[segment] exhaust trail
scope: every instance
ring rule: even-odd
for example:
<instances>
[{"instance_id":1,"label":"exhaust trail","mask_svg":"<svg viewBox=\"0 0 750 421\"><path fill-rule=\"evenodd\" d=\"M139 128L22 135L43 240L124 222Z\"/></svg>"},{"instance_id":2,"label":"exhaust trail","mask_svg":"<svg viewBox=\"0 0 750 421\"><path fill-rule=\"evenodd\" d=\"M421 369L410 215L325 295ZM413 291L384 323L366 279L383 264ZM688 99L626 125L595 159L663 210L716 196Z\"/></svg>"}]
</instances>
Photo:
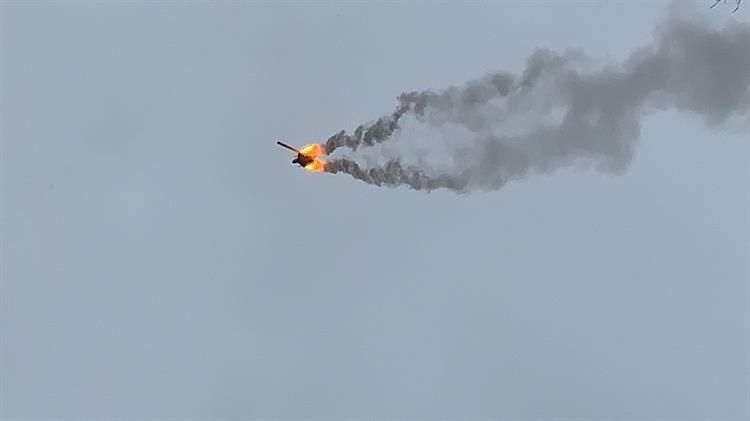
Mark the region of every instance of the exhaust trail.
<instances>
[{"instance_id":1,"label":"exhaust trail","mask_svg":"<svg viewBox=\"0 0 750 421\"><path fill-rule=\"evenodd\" d=\"M342 130L326 140L325 148L329 155L335 151L362 151L395 138L401 143L410 142L401 132L403 122L431 130L430 142L447 150L450 155L449 168L435 169L423 163L403 163L401 158L393 157L381 165L368 166L349 156L328 156L324 170L331 173L344 173L370 184L391 187L405 185L418 190L448 189L458 192L498 189L510 181L572 165L593 164L598 170L621 174L631 162L640 134L640 119L659 110L676 109L700 117L710 129L735 116L747 118L750 107L750 24L734 23L715 29L706 23L669 16L655 29L653 42L637 50L621 63L597 63L580 50L572 49L559 53L539 48L528 57L525 70L519 74L497 72L442 91L404 92L398 98L398 105L393 112L371 123L361 125L351 135Z\"/></svg>"}]
</instances>

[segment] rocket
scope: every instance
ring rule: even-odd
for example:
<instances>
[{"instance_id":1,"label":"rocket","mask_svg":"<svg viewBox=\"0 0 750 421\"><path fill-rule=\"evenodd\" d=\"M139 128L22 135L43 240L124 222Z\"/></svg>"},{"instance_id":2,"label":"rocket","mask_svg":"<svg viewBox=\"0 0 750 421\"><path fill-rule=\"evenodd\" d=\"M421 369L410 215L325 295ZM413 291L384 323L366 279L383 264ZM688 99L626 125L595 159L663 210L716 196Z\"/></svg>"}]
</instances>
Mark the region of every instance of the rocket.
<instances>
[{"instance_id":1,"label":"rocket","mask_svg":"<svg viewBox=\"0 0 750 421\"><path fill-rule=\"evenodd\" d=\"M308 144L298 148L293 147L281 141L277 141L277 145L294 152L298 154L292 162L293 164L297 164L309 171L320 172L325 170L325 160L326 152L323 145L314 143Z\"/></svg>"},{"instance_id":2,"label":"rocket","mask_svg":"<svg viewBox=\"0 0 750 421\"><path fill-rule=\"evenodd\" d=\"M289 145L281 141L275 142L280 146L290 150L297 153L297 157L291 161L293 164L297 164L304 168L315 160L314 156L310 156L303 154L300 150Z\"/></svg>"}]
</instances>

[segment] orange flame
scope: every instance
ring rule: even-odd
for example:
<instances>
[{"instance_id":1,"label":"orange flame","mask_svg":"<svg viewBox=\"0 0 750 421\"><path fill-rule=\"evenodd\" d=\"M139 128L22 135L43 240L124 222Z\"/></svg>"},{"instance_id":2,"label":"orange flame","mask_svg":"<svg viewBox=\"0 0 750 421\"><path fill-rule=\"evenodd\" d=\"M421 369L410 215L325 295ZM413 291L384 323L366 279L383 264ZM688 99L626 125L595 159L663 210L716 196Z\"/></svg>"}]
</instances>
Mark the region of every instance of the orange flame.
<instances>
[{"instance_id":1,"label":"orange flame","mask_svg":"<svg viewBox=\"0 0 750 421\"><path fill-rule=\"evenodd\" d=\"M307 170L314 172L320 172L324 171L325 167L325 161L323 161L319 159L315 159L315 160L304 167Z\"/></svg>"},{"instance_id":2,"label":"orange flame","mask_svg":"<svg viewBox=\"0 0 750 421\"><path fill-rule=\"evenodd\" d=\"M325 167L325 161L319 157L326 156L325 150L322 145L318 144L309 144L305 145L299 149L300 153L305 156L313 159L313 161L308 164L304 167L307 170L314 172L320 172L324 171Z\"/></svg>"}]
</instances>

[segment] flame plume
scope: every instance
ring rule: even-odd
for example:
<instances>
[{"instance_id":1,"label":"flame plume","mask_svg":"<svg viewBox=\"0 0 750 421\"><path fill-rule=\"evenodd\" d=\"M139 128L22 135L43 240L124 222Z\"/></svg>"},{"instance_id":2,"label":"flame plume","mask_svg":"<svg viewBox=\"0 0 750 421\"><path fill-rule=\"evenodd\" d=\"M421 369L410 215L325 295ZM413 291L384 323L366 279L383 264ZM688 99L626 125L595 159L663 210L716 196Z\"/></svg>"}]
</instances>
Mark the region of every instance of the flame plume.
<instances>
[{"instance_id":1,"label":"flame plume","mask_svg":"<svg viewBox=\"0 0 750 421\"><path fill-rule=\"evenodd\" d=\"M305 145L299 149L299 153L307 157L312 158L311 162L304 166L306 170L314 172L323 172L325 169L325 161L320 157L326 156L326 152L324 148L321 144L316 144L314 143Z\"/></svg>"}]
</instances>

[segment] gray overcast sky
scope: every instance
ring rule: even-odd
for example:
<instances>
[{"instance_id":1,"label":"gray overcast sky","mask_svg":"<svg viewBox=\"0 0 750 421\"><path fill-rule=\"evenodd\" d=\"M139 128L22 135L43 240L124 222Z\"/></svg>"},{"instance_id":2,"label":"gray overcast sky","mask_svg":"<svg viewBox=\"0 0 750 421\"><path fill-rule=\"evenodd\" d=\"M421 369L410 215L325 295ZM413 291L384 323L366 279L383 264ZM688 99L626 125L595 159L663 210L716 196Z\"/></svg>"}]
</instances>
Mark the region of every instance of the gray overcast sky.
<instances>
[{"instance_id":1,"label":"gray overcast sky","mask_svg":"<svg viewBox=\"0 0 750 421\"><path fill-rule=\"evenodd\" d=\"M80 418L423 417L689 417L743 419L750 417L748 131L708 130L698 118L669 110L645 119L634 163L622 177L571 168L509 184L497 192L467 194L381 189L341 175L307 173L289 165L292 156L274 145L275 138L297 144L319 139L390 112L402 90L441 89L496 70L520 71L534 47L581 47L594 57L620 59L648 41L667 4L599 2L570 3L420 4L112 3L0 3L2 273L0 319L0 417ZM692 10L718 21L750 21L750 4L732 16L729 4L710 10L706 1Z\"/></svg>"}]
</instances>

